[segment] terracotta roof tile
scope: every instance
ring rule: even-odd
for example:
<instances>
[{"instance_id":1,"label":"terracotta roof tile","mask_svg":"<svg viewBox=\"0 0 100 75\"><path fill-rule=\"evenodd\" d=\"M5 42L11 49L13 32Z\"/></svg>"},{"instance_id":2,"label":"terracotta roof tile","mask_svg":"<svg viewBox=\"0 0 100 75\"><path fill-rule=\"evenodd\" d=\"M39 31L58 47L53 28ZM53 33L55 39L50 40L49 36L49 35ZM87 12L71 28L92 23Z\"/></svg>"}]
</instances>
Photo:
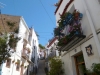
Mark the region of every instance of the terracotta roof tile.
<instances>
[{"instance_id":1,"label":"terracotta roof tile","mask_svg":"<svg viewBox=\"0 0 100 75\"><path fill-rule=\"evenodd\" d=\"M5 32L6 29L6 32L12 32L17 28L19 27L20 17L22 16L16 16L3 14L0 14L0 32ZM13 27L10 27L7 23L7 22L14 23L15 23ZM4 27L5 27L5 28L4 29Z\"/></svg>"}]
</instances>

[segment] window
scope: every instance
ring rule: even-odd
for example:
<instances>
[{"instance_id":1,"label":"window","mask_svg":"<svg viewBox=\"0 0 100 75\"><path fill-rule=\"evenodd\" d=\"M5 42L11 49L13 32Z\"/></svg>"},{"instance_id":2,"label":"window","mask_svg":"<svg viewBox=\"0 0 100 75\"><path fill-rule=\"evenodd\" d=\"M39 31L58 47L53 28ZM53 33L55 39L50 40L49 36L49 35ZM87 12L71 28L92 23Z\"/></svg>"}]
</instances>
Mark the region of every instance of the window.
<instances>
[{"instance_id":1,"label":"window","mask_svg":"<svg viewBox=\"0 0 100 75\"><path fill-rule=\"evenodd\" d=\"M10 68L11 63L11 59L7 59L6 63L6 67Z\"/></svg>"},{"instance_id":2,"label":"window","mask_svg":"<svg viewBox=\"0 0 100 75\"><path fill-rule=\"evenodd\" d=\"M16 70L19 71L20 65L20 60L17 60Z\"/></svg>"}]
</instances>

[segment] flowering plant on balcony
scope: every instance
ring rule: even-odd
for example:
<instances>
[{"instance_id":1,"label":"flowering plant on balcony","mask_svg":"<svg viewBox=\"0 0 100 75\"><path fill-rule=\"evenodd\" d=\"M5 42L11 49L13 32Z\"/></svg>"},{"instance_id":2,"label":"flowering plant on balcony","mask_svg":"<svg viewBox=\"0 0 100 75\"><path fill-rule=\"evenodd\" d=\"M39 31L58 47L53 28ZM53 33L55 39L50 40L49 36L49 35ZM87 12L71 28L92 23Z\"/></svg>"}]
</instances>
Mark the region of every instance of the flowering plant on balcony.
<instances>
[{"instance_id":1,"label":"flowering plant on balcony","mask_svg":"<svg viewBox=\"0 0 100 75\"><path fill-rule=\"evenodd\" d=\"M58 26L59 24L58 28L55 28L54 31L55 36L59 36L59 39L58 46L61 46L67 44L69 42L70 42L72 36L75 35L82 35L82 31L81 24L80 20L81 20L83 16L82 13L78 12L80 11L74 10L74 12L72 13L66 12L68 13L66 13L62 16L61 17L61 18L58 22ZM66 32L67 32L67 33L66 34Z\"/></svg>"},{"instance_id":2,"label":"flowering plant on balcony","mask_svg":"<svg viewBox=\"0 0 100 75\"><path fill-rule=\"evenodd\" d=\"M75 9L73 13L68 12L64 14L64 15L60 17L60 20L58 20L58 27L54 29L54 35L57 36L64 35L61 33L64 29L66 25L67 27L69 24L69 30L70 28L69 32L72 32L74 30L80 30L79 26L80 28L81 26L80 20L82 19L83 15L83 14L76 10ZM74 29L73 30L73 28L74 28Z\"/></svg>"},{"instance_id":3,"label":"flowering plant on balcony","mask_svg":"<svg viewBox=\"0 0 100 75\"><path fill-rule=\"evenodd\" d=\"M59 38L58 46L62 46L68 43L70 37L71 36L67 35L66 36L60 39Z\"/></svg>"}]
</instances>

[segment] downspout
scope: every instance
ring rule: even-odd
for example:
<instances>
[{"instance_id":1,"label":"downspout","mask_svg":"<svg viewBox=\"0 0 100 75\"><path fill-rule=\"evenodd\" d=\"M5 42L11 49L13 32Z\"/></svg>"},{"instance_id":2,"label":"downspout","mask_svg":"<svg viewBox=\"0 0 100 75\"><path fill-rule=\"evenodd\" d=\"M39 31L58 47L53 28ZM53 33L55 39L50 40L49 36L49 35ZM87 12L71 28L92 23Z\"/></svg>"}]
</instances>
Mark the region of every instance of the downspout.
<instances>
[{"instance_id":1,"label":"downspout","mask_svg":"<svg viewBox=\"0 0 100 75\"><path fill-rule=\"evenodd\" d=\"M94 37L95 43L96 44L99 55L100 58L100 43L97 35L96 30L94 26L94 24L90 13L88 9L88 7L85 0L81 0L82 2L87 15L87 17L89 21L92 32Z\"/></svg>"}]
</instances>

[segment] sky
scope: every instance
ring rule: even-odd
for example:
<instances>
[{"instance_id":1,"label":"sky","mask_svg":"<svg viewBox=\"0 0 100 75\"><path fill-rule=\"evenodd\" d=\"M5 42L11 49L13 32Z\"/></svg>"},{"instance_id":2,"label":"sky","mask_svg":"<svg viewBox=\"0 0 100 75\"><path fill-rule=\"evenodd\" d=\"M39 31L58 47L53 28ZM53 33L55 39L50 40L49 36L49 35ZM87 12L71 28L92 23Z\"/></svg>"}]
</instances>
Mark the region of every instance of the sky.
<instances>
[{"instance_id":1,"label":"sky","mask_svg":"<svg viewBox=\"0 0 100 75\"><path fill-rule=\"evenodd\" d=\"M39 43L43 45L44 47L48 42L48 40L53 38L53 31L56 26L55 15L54 13L56 8L54 5L58 0L0 0L0 1L1 2L4 4L6 5L2 5L4 8L1 8L1 13L4 14L14 15L23 16L23 17L29 28L32 27L33 27L35 31L36 31L39 36ZM0 5L2 4L0 3Z\"/></svg>"}]
</instances>

